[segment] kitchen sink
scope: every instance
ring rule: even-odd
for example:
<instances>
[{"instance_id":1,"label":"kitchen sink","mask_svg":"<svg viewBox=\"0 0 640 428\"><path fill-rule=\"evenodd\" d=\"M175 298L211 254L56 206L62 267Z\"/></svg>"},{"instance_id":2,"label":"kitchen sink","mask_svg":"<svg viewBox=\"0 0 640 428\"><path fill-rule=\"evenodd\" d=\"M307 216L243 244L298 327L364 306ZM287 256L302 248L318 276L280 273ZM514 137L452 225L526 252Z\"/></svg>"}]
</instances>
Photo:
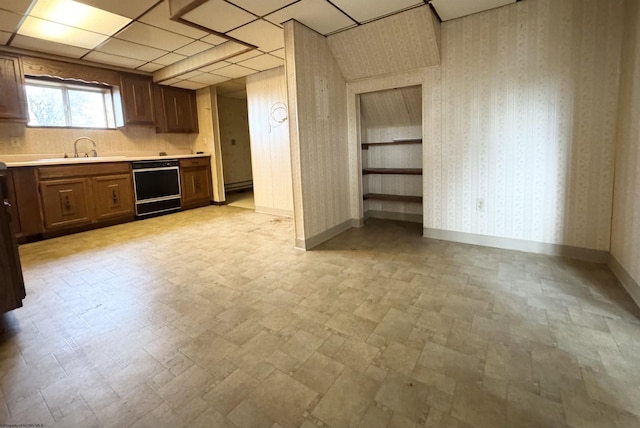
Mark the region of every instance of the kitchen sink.
<instances>
[{"instance_id":1,"label":"kitchen sink","mask_svg":"<svg viewBox=\"0 0 640 428\"><path fill-rule=\"evenodd\" d=\"M39 162L56 163L89 163L94 162L115 161L124 159L127 156L100 156L96 157L62 158L64 157L56 158L48 158L40 159Z\"/></svg>"}]
</instances>

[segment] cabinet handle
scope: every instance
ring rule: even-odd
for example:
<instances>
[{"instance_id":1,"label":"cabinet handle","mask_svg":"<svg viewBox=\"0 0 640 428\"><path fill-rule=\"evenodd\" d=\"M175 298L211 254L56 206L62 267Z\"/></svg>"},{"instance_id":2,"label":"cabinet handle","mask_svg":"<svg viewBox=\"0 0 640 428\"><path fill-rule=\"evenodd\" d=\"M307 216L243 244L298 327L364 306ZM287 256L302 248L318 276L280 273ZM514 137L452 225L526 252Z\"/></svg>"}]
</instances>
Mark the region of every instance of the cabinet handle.
<instances>
[{"instance_id":1,"label":"cabinet handle","mask_svg":"<svg viewBox=\"0 0 640 428\"><path fill-rule=\"evenodd\" d=\"M66 211L70 211L71 209L71 203L70 199L68 195L65 195L64 198L64 208Z\"/></svg>"},{"instance_id":2,"label":"cabinet handle","mask_svg":"<svg viewBox=\"0 0 640 428\"><path fill-rule=\"evenodd\" d=\"M195 178L194 176L194 189L197 191L201 190L200 189L200 177L196 176Z\"/></svg>"},{"instance_id":3,"label":"cabinet handle","mask_svg":"<svg viewBox=\"0 0 640 428\"><path fill-rule=\"evenodd\" d=\"M114 204L117 204L118 202L118 196L116 190L114 190L116 189L112 190L112 199Z\"/></svg>"}]
</instances>

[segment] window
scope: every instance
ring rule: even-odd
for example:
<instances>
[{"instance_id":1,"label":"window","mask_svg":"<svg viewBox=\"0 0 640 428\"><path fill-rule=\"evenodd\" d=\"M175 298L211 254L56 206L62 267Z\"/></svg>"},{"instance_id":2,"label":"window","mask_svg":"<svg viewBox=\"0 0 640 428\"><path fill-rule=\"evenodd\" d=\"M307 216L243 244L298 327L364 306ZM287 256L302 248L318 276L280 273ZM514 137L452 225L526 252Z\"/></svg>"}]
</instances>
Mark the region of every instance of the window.
<instances>
[{"instance_id":1,"label":"window","mask_svg":"<svg viewBox=\"0 0 640 428\"><path fill-rule=\"evenodd\" d=\"M29 113L29 126L40 127L67 127L90 128L115 128L112 93L110 88L103 86L97 86L46 80L42 79L26 78L26 89Z\"/></svg>"}]
</instances>

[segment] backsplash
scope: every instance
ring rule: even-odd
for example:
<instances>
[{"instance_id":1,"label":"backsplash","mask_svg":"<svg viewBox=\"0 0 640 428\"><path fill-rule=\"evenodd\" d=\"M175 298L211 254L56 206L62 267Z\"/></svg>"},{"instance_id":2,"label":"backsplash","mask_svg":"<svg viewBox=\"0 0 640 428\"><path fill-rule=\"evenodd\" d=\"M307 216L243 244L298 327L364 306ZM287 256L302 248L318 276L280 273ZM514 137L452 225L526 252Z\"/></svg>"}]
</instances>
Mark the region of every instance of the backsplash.
<instances>
[{"instance_id":1,"label":"backsplash","mask_svg":"<svg viewBox=\"0 0 640 428\"><path fill-rule=\"evenodd\" d=\"M160 152L165 152L169 154L187 154L191 152L197 134L157 134L154 127L129 126L113 130L29 128L21 124L14 124L0 123L0 161L7 155L52 155L52 157L62 156L66 153L72 156L74 148L74 140L83 135L92 139L96 142L98 156L117 154L143 154L156 155ZM87 141L78 145L78 151L83 153L91 149Z\"/></svg>"}]
</instances>

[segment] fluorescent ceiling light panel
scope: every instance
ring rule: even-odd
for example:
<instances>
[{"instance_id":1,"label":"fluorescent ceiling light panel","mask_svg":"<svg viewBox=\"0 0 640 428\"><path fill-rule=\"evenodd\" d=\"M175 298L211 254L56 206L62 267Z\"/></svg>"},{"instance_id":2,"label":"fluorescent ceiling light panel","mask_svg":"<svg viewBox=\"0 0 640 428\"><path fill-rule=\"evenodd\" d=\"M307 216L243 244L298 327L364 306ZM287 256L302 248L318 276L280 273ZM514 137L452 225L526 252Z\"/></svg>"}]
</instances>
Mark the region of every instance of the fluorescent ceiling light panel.
<instances>
[{"instance_id":1,"label":"fluorescent ceiling light panel","mask_svg":"<svg viewBox=\"0 0 640 428\"><path fill-rule=\"evenodd\" d=\"M71 0L38 0L18 31L18 34L84 48L91 49L103 42L110 36L114 34L131 22L131 19L108 12Z\"/></svg>"}]
</instances>

